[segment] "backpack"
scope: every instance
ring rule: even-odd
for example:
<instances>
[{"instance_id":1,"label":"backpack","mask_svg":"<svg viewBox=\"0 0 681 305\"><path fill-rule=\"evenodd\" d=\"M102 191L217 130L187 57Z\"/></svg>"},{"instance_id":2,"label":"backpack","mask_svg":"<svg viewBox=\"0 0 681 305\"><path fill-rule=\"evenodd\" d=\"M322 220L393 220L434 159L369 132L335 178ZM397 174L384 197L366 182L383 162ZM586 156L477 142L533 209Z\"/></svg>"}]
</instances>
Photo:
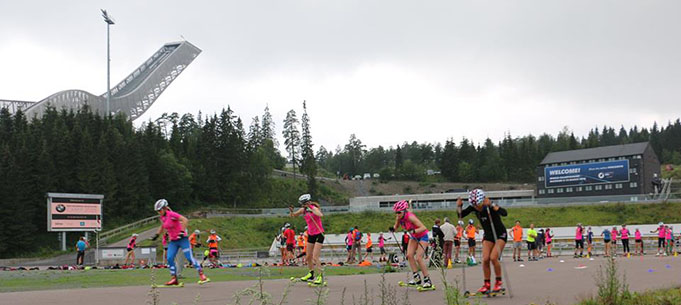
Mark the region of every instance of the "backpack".
<instances>
[{"instance_id":1,"label":"backpack","mask_svg":"<svg viewBox=\"0 0 681 305\"><path fill-rule=\"evenodd\" d=\"M358 231L357 232L357 233L355 237L355 240L360 241L362 238L362 232Z\"/></svg>"}]
</instances>

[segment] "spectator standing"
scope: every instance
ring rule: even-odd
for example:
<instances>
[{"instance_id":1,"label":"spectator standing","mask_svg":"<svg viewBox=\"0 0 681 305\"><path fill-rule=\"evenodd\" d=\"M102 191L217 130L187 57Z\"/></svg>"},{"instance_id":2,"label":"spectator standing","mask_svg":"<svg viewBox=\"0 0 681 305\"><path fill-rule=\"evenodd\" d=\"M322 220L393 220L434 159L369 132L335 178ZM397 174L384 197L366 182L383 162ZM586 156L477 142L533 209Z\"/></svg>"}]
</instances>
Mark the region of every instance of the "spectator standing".
<instances>
[{"instance_id":1,"label":"spectator standing","mask_svg":"<svg viewBox=\"0 0 681 305\"><path fill-rule=\"evenodd\" d=\"M80 237L78 242L76 244L77 257L77 261L76 265L81 267L84 263L84 257L86 248L89 246L85 237Z\"/></svg>"},{"instance_id":2,"label":"spectator standing","mask_svg":"<svg viewBox=\"0 0 681 305\"><path fill-rule=\"evenodd\" d=\"M444 221L445 223L439 228L443 235L443 244L444 266L449 266L451 260L453 245L457 231L455 227L451 224L449 218L445 216Z\"/></svg>"}]
</instances>

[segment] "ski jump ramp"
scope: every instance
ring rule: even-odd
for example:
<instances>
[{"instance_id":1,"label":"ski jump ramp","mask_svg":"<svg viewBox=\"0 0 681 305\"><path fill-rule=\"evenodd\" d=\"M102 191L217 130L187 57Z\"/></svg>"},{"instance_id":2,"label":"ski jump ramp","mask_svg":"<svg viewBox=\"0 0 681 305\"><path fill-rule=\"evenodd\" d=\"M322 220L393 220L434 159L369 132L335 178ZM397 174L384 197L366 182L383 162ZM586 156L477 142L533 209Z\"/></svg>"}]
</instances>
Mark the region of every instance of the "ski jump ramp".
<instances>
[{"instance_id":1,"label":"ski jump ramp","mask_svg":"<svg viewBox=\"0 0 681 305\"><path fill-rule=\"evenodd\" d=\"M125 113L132 121L141 116L158 98L161 94L187 67L202 51L188 41L179 41L165 44L148 59L120 82L111 88L110 114ZM89 106L92 112L102 115L106 114L107 93L98 96L82 90L65 90L53 94L37 102L0 100L0 108L7 107L11 113L21 109L29 119L35 116L41 117L48 107L53 107L58 110L65 109L77 109L85 105Z\"/></svg>"}]
</instances>

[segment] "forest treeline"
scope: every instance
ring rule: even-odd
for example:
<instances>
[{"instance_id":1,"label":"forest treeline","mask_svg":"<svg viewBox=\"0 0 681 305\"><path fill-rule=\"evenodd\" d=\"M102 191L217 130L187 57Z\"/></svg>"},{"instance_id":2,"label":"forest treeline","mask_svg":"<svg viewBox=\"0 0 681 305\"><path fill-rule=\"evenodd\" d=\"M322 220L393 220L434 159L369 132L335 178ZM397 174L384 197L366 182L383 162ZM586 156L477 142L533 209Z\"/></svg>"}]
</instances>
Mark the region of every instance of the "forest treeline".
<instances>
[{"instance_id":1,"label":"forest treeline","mask_svg":"<svg viewBox=\"0 0 681 305\"><path fill-rule=\"evenodd\" d=\"M28 118L20 112L11 115L7 109L0 109L0 220L3 224L0 240L0 259L45 246L55 247L57 243L54 234L46 233L46 208L45 194L49 192L105 194L104 223L108 228L153 215L152 203L159 198L167 198L175 210L186 210L206 205L242 208L265 207L284 207L295 200L302 191L311 192L316 200L340 204L339 197L314 179L319 168L325 174L353 175L378 172L383 180L424 180L427 170L440 171L442 180L461 182L533 182L537 165L548 152L645 141L649 141L663 162L681 164L681 122L677 120L663 127L620 129L618 133L612 128L593 129L586 137L577 137L566 129L555 137L551 135L514 137L507 136L497 144L488 139L479 145L467 139L456 142L452 139L433 144L412 142L392 147L368 148L353 134L347 144L330 151L322 146L315 150L306 106L303 102L303 113L299 122L295 110L288 111L280 132L285 140L280 151L275 124L267 106L262 116L253 118L248 129L230 107L212 115L166 114L137 128L123 115L104 117L94 114L86 107L76 111L48 109L42 117ZM295 170L309 177L303 186L272 177L272 168L283 169L288 164L293 165Z\"/></svg>"},{"instance_id":2,"label":"forest treeline","mask_svg":"<svg viewBox=\"0 0 681 305\"><path fill-rule=\"evenodd\" d=\"M578 137L566 127L556 136L545 134L538 136L528 135L520 137L505 136L503 140L496 143L488 138L482 143L477 143L465 138L458 142L453 139L446 140L444 144L438 143L404 143L395 147L382 147L368 148L353 134L343 147L339 146L332 152L321 146L317 152L316 158L320 167L333 174L353 176L368 173L378 173L383 180L425 180L429 171L441 173L441 181L460 182L501 182L530 183L536 181L536 167L548 153L552 152L649 141L661 163L681 164L681 121L677 119L666 126L659 126L655 123L651 128L642 128L635 126L627 130L623 126L617 131L611 127L594 128L584 137Z\"/></svg>"}]
</instances>

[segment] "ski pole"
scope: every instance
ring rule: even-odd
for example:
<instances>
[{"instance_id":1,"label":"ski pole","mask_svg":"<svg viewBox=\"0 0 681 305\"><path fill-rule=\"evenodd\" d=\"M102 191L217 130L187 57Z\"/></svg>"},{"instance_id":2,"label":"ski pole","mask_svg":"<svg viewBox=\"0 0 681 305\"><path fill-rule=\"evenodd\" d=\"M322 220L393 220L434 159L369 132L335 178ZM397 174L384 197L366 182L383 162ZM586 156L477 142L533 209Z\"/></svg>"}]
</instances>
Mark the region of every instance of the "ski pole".
<instances>
[{"instance_id":1,"label":"ski pole","mask_svg":"<svg viewBox=\"0 0 681 305\"><path fill-rule=\"evenodd\" d=\"M512 296L510 278L506 270L505 265L505 264L501 258L502 258L503 254L503 249L501 249L497 248L499 252L499 257L500 261L503 271L504 275L506 275L506 280L508 289L507 289L509 294L509 298L512 298ZM493 220L491 216L491 212L490 211L491 207L491 202L489 207L488 205L487 207L487 211L490 222L490 226L492 227L492 231L494 238L495 242L494 240L495 247L497 247L496 243L497 239L497 236Z\"/></svg>"},{"instance_id":2,"label":"ski pole","mask_svg":"<svg viewBox=\"0 0 681 305\"><path fill-rule=\"evenodd\" d=\"M394 233L394 227L393 230L389 230L391 233L402 254L403 254L403 258L406 262L407 259L406 257L406 253L405 251L402 247L400 243L396 237Z\"/></svg>"}]
</instances>

